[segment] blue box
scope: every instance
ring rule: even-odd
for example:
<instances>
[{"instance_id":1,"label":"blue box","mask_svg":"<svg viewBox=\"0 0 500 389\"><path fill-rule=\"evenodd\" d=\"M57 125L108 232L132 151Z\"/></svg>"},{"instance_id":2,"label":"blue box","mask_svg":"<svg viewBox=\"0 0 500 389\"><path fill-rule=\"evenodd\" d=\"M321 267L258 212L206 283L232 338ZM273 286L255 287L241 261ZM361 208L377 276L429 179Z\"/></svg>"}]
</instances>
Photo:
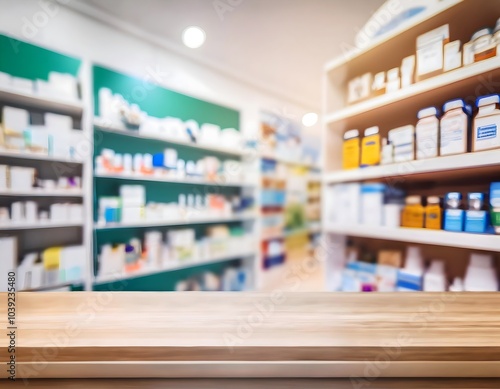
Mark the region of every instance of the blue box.
<instances>
[{"instance_id":1,"label":"blue box","mask_svg":"<svg viewBox=\"0 0 500 389\"><path fill-rule=\"evenodd\" d=\"M464 231L464 217L465 213L464 210L458 209L449 209L444 211L444 230L449 231L461 232Z\"/></svg>"},{"instance_id":2,"label":"blue box","mask_svg":"<svg viewBox=\"0 0 500 389\"><path fill-rule=\"evenodd\" d=\"M488 212L483 210L468 210L465 214L465 231L473 233L486 233L488 228L488 224L489 216Z\"/></svg>"},{"instance_id":3,"label":"blue box","mask_svg":"<svg viewBox=\"0 0 500 389\"><path fill-rule=\"evenodd\" d=\"M423 287L423 275L419 275L414 273L409 272L401 268L398 272L398 276L397 280L396 287L398 291L421 291Z\"/></svg>"}]
</instances>

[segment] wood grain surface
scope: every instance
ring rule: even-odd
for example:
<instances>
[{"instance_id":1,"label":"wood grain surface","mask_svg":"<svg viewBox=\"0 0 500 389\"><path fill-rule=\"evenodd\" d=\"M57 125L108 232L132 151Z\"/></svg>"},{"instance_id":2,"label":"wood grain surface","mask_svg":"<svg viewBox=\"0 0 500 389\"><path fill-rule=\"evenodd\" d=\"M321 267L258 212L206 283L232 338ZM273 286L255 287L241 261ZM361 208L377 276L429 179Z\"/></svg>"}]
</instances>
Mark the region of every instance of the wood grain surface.
<instances>
[{"instance_id":1,"label":"wood grain surface","mask_svg":"<svg viewBox=\"0 0 500 389\"><path fill-rule=\"evenodd\" d=\"M202 377L239 377L255 371L255 376L272 377L275 371L277 377L344 377L369 375L402 377L413 375L423 377L500 377L500 295L493 293L468 293L453 294L413 293L384 294L286 293L277 290L267 293L77 293L17 293L16 320L16 360L19 374L24 376L58 378L85 377L188 377L192 374ZM0 326L7 328L7 308L6 293L0 296ZM0 337L0 359L5 362L8 357L8 337Z\"/></svg>"},{"instance_id":2,"label":"wood grain surface","mask_svg":"<svg viewBox=\"0 0 500 389\"><path fill-rule=\"evenodd\" d=\"M100 380L96 379L66 380L40 379L38 380L28 380L29 388L44 389L60 388L83 389L107 389L111 388L130 389L142 388L147 389L157 389L161 388L176 389L259 389L267 388L284 389L404 389L500 389L500 379L379 379L371 381L367 386L357 386L349 379L215 379L211 380L201 379L172 379L168 380L152 379L110 379ZM26 382L20 380L6 387L18 388L26 387Z\"/></svg>"}]
</instances>

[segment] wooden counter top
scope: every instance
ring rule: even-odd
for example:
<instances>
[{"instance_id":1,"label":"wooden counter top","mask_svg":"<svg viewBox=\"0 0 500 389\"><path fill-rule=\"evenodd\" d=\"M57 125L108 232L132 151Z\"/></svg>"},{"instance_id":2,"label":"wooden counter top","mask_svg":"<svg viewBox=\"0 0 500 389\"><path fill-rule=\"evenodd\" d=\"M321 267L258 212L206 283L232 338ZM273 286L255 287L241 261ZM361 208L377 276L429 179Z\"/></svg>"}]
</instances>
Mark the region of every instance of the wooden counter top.
<instances>
[{"instance_id":1,"label":"wooden counter top","mask_svg":"<svg viewBox=\"0 0 500 389\"><path fill-rule=\"evenodd\" d=\"M305 294L283 293L276 291L268 293L79 293L18 293L16 305L16 360L18 377L48 378L99 377L180 377L367 377L500 377L500 295L493 293L434 294L430 293L362 294L309 293ZM7 327L7 294L0 294L0 322L3 329ZM0 357L2 361L8 360L8 338L3 335L0 339ZM8 376L2 368L1 377Z\"/></svg>"}]
</instances>

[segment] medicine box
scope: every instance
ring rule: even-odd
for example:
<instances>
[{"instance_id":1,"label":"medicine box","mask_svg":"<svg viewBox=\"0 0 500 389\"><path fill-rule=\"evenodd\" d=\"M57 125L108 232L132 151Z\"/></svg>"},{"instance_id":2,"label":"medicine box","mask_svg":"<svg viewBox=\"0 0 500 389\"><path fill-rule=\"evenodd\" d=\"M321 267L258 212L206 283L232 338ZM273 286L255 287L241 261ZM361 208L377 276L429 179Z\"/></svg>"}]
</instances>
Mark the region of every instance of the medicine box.
<instances>
[{"instance_id":1,"label":"medicine box","mask_svg":"<svg viewBox=\"0 0 500 389\"><path fill-rule=\"evenodd\" d=\"M423 287L423 274L415 272L404 269L399 269L398 274L396 286L397 291L421 291Z\"/></svg>"},{"instance_id":2,"label":"medicine box","mask_svg":"<svg viewBox=\"0 0 500 389\"><path fill-rule=\"evenodd\" d=\"M488 227L489 215L487 211L483 210L467 210L465 213L465 232L478 233L486 233Z\"/></svg>"},{"instance_id":3,"label":"medicine box","mask_svg":"<svg viewBox=\"0 0 500 389\"><path fill-rule=\"evenodd\" d=\"M411 161L415 159L415 128L411 125L399 127L389 131L388 136L389 141L393 146L394 162L402 162Z\"/></svg>"},{"instance_id":4,"label":"medicine box","mask_svg":"<svg viewBox=\"0 0 500 389\"><path fill-rule=\"evenodd\" d=\"M464 230L464 210L458 209L447 209L444 213L444 230L449 231L460 232Z\"/></svg>"},{"instance_id":5,"label":"medicine box","mask_svg":"<svg viewBox=\"0 0 500 389\"><path fill-rule=\"evenodd\" d=\"M445 44L444 49L444 72L459 68L462 66L462 53L460 49L461 45L461 40L456 40Z\"/></svg>"},{"instance_id":6,"label":"medicine box","mask_svg":"<svg viewBox=\"0 0 500 389\"><path fill-rule=\"evenodd\" d=\"M12 166L14 167L10 167L10 188L14 190L31 190L33 186L35 175L35 169L31 168L17 167Z\"/></svg>"},{"instance_id":7,"label":"medicine box","mask_svg":"<svg viewBox=\"0 0 500 389\"><path fill-rule=\"evenodd\" d=\"M416 69L417 80L419 80L437 75L443 71L444 65L444 45L449 42L449 25L447 24L417 37L417 47L416 60L417 64Z\"/></svg>"},{"instance_id":8,"label":"medicine box","mask_svg":"<svg viewBox=\"0 0 500 389\"><path fill-rule=\"evenodd\" d=\"M373 184L363 184L361 187L361 211L360 216L361 224L376 226L382 226L383 222L383 214L384 194L387 187L383 184L375 183Z\"/></svg>"}]
</instances>

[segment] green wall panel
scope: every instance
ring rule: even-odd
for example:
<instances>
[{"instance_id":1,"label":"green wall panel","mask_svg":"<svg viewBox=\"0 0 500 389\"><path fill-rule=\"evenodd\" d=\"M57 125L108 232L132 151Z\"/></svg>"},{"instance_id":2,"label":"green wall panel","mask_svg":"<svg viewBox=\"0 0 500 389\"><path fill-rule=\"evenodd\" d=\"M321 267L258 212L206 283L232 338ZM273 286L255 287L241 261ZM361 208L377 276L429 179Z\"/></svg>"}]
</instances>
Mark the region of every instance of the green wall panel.
<instances>
[{"instance_id":1,"label":"green wall panel","mask_svg":"<svg viewBox=\"0 0 500 389\"><path fill-rule=\"evenodd\" d=\"M110 69L99 66L93 66L95 115L99 117L99 108L98 95L99 89L105 87L110 89L114 93L119 93L130 103L135 103L150 116L162 118L168 116L176 117L184 120L195 119L199 124L208 123L218 124L222 128L234 128L239 130L239 112L236 110L208 102L166 89L141 79L119 73Z\"/></svg>"},{"instance_id":2,"label":"green wall panel","mask_svg":"<svg viewBox=\"0 0 500 389\"><path fill-rule=\"evenodd\" d=\"M38 79L47 80L49 72L54 71L62 73L67 73L77 77L81 62L80 60L72 57L57 53L29 43L21 41L5 35L0 35L0 71L10 74L16 77L21 77L33 80Z\"/></svg>"}]
</instances>

